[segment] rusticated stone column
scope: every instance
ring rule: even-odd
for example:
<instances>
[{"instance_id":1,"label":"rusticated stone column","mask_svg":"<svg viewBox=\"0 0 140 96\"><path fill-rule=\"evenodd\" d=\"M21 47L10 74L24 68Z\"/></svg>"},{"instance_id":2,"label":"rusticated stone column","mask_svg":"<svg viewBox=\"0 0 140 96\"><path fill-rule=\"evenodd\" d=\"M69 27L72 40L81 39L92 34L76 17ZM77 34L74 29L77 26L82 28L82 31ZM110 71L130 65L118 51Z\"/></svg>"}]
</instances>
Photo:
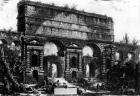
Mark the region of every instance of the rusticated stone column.
<instances>
[{"instance_id":1,"label":"rusticated stone column","mask_svg":"<svg viewBox=\"0 0 140 96\"><path fill-rule=\"evenodd\" d=\"M105 58L105 50L103 49L102 55L103 59L102 72L104 75L106 71Z\"/></svg>"},{"instance_id":2,"label":"rusticated stone column","mask_svg":"<svg viewBox=\"0 0 140 96\"><path fill-rule=\"evenodd\" d=\"M111 52L112 50L111 55L111 66L113 66L115 61L115 47L113 46L112 45Z\"/></svg>"},{"instance_id":3,"label":"rusticated stone column","mask_svg":"<svg viewBox=\"0 0 140 96\"><path fill-rule=\"evenodd\" d=\"M27 66L26 63L26 45L23 45L23 61L25 65L26 66Z\"/></svg>"},{"instance_id":4,"label":"rusticated stone column","mask_svg":"<svg viewBox=\"0 0 140 96\"><path fill-rule=\"evenodd\" d=\"M29 69L31 65L29 64L31 64L30 59L30 52L28 48L27 51L27 68Z\"/></svg>"},{"instance_id":5,"label":"rusticated stone column","mask_svg":"<svg viewBox=\"0 0 140 96\"><path fill-rule=\"evenodd\" d=\"M29 75L29 68L27 68L28 63L27 65L27 58L26 60L27 54L27 46L25 45L23 45L23 61L24 67L23 71L24 69L23 74L23 83L27 83L25 82L28 81Z\"/></svg>"},{"instance_id":6,"label":"rusticated stone column","mask_svg":"<svg viewBox=\"0 0 140 96\"><path fill-rule=\"evenodd\" d=\"M48 62L47 66L48 64L48 74L46 74L50 77L52 77L52 66L50 62L48 60L47 64Z\"/></svg>"},{"instance_id":7,"label":"rusticated stone column","mask_svg":"<svg viewBox=\"0 0 140 96\"><path fill-rule=\"evenodd\" d=\"M65 61L66 56L64 55L64 56L65 57L61 57L62 62L63 60L62 69L62 77L65 77L65 72L66 66L65 68L66 64L66 59ZM66 54L66 51L63 52L65 53L63 54Z\"/></svg>"},{"instance_id":8,"label":"rusticated stone column","mask_svg":"<svg viewBox=\"0 0 140 96\"><path fill-rule=\"evenodd\" d=\"M40 68L42 72L43 70L43 51L41 51L40 54Z\"/></svg>"},{"instance_id":9,"label":"rusticated stone column","mask_svg":"<svg viewBox=\"0 0 140 96\"><path fill-rule=\"evenodd\" d=\"M82 70L82 51L80 51L79 56L79 77L83 77Z\"/></svg>"},{"instance_id":10,"label":"rusticated stone column","mask_svg":"<svg viewBox=\"0 0 140 96\"><path fill-rule=\"evenodd\" d=\"M66 65L65 63L66 67L65 70L66 68L65 73L65 77L66 79L70 79L71 77L70 78L70 73L69 60L69 54L70 53L66 52L66 56L65 61L66 59Z\"/></svg>"}]
</instances>

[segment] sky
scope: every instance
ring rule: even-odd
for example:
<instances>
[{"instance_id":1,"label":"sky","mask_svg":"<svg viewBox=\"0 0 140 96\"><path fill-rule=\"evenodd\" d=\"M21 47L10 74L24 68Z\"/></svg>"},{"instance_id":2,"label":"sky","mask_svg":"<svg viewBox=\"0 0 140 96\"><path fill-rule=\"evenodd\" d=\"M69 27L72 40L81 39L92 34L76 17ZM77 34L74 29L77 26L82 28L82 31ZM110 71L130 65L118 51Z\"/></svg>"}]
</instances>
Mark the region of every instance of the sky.
<instances>
[{"instance_id":1,"label":"sky","mask_svg":"<svg viewBox=\"0 0 140 96\"><path fill-rule=\"evenodd\" d=\"M33 1L39 1L44 3L51 4L53 3L58 6L63 6L67 4L70 8L71 7L75 6L77 10L85 10L83 11L88 12L95 13L105 15L112 17L114 22L114 29L115 41L121 41L126 32L127 33L131 41L134 38L140 42L140 21L140 0L30 0ZM15 31L17 30L17 20L16 18L18 13L17 12L17 3L21 0L0 0L0 29L10 29L10 28Z\"/></svg>"}]
</instances>

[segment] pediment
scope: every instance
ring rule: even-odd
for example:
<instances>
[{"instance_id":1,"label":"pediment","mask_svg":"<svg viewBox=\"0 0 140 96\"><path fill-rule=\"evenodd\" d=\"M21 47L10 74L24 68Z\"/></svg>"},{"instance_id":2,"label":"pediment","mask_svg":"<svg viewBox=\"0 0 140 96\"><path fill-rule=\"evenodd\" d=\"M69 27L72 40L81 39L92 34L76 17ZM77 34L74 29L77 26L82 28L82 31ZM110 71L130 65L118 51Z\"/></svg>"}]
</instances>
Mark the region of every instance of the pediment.
<instances>
[{"instance_id":1,"label":"pediment","mask_svg":"<svg viewBox=\"0 0 140 96\"><path fill-rule=\"evenodd\" d=\"M37 40L33 40L28 43L32 44L40 44Z\"/></svg>"},{"instance_id":2,"label":"pediment","mask_svg":"<svg viewBox=\"0 0 140 96\"><path fill-rule=\"evenodd\" d=\"M76 44L71 44L68 46L73 47L78 47L78 45Z\"/></svg>"}]
</instances>

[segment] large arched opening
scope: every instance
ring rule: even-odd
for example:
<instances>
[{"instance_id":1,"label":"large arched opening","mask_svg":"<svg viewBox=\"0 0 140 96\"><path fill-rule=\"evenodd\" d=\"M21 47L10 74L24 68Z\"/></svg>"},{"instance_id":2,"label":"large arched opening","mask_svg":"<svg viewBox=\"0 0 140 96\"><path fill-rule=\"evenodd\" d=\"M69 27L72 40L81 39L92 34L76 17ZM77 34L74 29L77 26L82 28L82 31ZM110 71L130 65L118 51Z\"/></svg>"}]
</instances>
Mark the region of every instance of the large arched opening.
<instances>
[{"instance_id":1,"label":"large arched opening","mask_svg":"<svg viewBox=\"0 0 140 96\"><path fill-rule=\"evenodd\" d=\"M100 73L101 65L100 61L102 61L100 56L101 52L98 46L94 44L89 44L91 45L84 46L83 51L82 49L83 59L83 71L85 67L85 73L84 73L86 78L92 78L97 77Z\"/></svg>"},{"instance_id":2,"label":"large arched opening","mask_svg":"<svg viewBox=\"0 0 140 96\"><path fill-rule=\"evenodd\" d=\"M44 58L43 62L44 60L43 64L44 62L43 66L44 70L44 75L47 77L53 77L57 78L58 77L62 77L63 71L62 67L63 63L63 58L62 60L63 56L62 51L63 53L61 46L58 45L53 42L46 42L44 46Z\"/></svg>"}]
</instances>

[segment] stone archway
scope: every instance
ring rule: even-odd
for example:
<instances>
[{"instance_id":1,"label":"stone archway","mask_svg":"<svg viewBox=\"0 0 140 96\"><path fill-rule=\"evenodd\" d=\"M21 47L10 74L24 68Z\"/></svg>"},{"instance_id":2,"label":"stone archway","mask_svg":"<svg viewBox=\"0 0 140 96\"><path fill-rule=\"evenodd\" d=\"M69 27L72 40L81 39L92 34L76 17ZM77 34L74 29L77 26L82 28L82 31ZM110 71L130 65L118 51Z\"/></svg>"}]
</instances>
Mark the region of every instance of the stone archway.
<instances>
[{"instance_id":1,"label":"stone archway","mask_svg":"<svg viewBox=\"0 0 140 96\"><path fill-rule=\"evenodd\" d=\"M50 77L56 77L54 78L62 77L63 73L63 69L62 64L63 61L62 61L61 57L57 56L46 56L48 57L43 57L45 58L44 61L45 61L43 67L44 65L43 69L44 67L44 75Z\"/></svg>"},{"instance_id":2,"label":"stone archway","mask_svg":"<svg viewBox=\"0 0 140 96\"><path fill-rule=\"evenodd\" d=\"M86 66L82 68L85 68L85 72L84 73L86 78L90 78L97 77L101 72L100 73L101 69L102 63L101 51L99 47L97 45L93 44L87 44L83 49L83 66Z\"/></svg>"},{"instance_id":3,"label":"stone archway","mask_svg":"<svg viewBox=\"0 0 140 96\"><path fill-rule=\"evenodd\" d=\"M52 77L58 78L62 77L62 73L63 75L62 71L63 73L62 68L62 67L60 63L57 62L52 64L52 68L51 73L52 71Z\"/></svg>"},{"instance_id":4,"label":"stone archway","mask_svg":"<svg viewBox=\"0 0 140 96\"><path fill-rule=\"evenodd\" d=\"M44 46L44 57L43 62L44 60L43 64L44 63L43 65L44 73L45 76L53 77L57 78L55 77L62 77L63 71L62 65L64 65L63 62L64 64L63 58L64 58L61 53L63 49L61 48L62 46L56 44L56 40L55 43L52 41L50 42L46 42ZM53 72L54 71L56 72Z\"/></svg>"}]
</instances>

